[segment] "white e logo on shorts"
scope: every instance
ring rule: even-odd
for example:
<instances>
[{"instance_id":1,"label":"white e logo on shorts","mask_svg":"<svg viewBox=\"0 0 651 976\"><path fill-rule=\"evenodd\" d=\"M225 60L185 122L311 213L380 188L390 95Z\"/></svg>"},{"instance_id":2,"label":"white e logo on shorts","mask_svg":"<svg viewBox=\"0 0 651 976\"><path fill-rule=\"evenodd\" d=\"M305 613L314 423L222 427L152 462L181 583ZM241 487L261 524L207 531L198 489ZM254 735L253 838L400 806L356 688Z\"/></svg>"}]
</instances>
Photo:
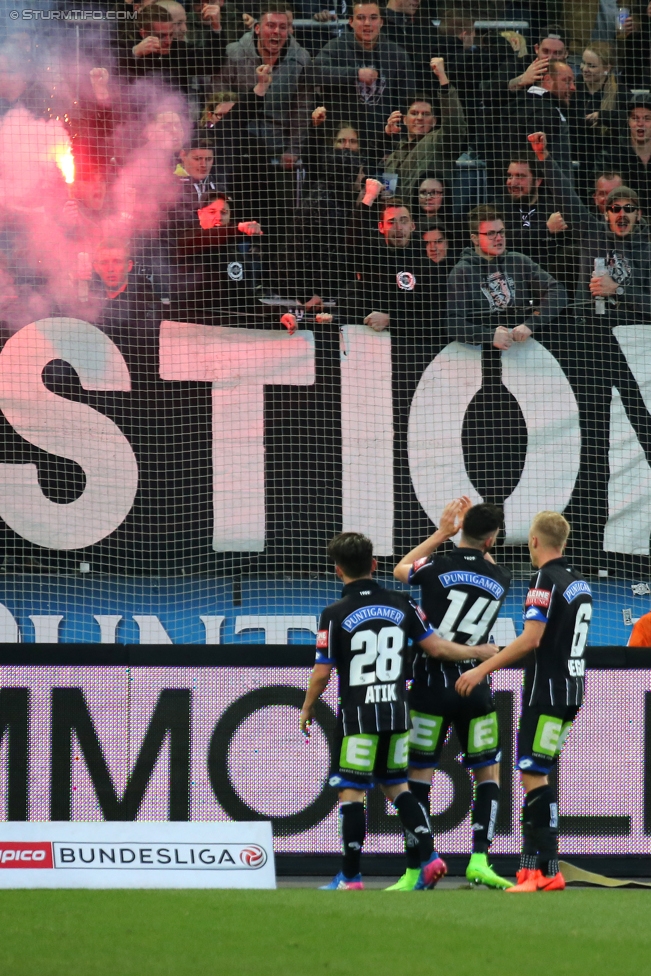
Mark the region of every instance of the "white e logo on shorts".
<instances>
[{"instance_id":1,"label":"white e logo on shorts","mask_svg":"<svg viewBox=\"0 0 651 976\"><path fill-rule=\"evenodd\" d=\"M473 743L472 741L473 750L478 751L485 747L492 747L496 744L495 737L495 723L492 715L484 719L479 719L474 722L473 729Z\"/></svg>"},{"instance_id":2,"label":"white e logo on shorts","mask_svg":"<svg viewBox=\"0 0 651 976\"><path fill-rule=\"evenodd\" d=\"M415 747L420 747L428 751L433 751L436 745L442 720L438 717L427 717L423 715L418 715L411 712L412 727L409 740L410 744Z\"/></svg>"},{"instance_id":3,"label":"white e logo on shorts","mask_svg":"<svg viewBox=\"0 0 651 976\"><path fill-rule=\"evenodd\" d=\"M394 744L393 754L391 766L395 768L407 767L409 754L409 736L407 734L396 737Z\"/></svg>"},{"instance_id":4,"label":"white e logo on shorts","mask_svg":"<svg viewBox=\"0 0 651 976\"><path fill-rule=\"evenodd\" d=\"M348 738L346 745L346 761L352 768L371 768L373 763L375 742L373 739L355 735Z\"/></svg>"},{"instance_id":5,"label":"white e logo on shorts","mask_svg":"<svg viewBox=\"0 0 651 976\"><path fill-rule=\"evenodd\" d=\"M540 734L539 744L541 751L554 755L558 748L562 724L560 720L549 719L544 724Z\"/></svg>"}]
</instances>

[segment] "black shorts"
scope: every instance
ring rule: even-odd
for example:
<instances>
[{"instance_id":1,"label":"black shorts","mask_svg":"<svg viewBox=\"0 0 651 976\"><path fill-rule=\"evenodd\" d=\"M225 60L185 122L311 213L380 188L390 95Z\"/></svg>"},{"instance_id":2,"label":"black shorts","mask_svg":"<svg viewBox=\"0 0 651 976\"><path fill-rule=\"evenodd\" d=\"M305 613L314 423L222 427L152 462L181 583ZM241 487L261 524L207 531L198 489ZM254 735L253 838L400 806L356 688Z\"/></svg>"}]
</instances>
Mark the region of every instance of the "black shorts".
<instances>
[{"instance_id":1,"label":"black shorts","mask_svg":"<svg viewBox=\"0 0 651 976\"><path fill-rule=\"evenodd\" d=\"M334 760L329 779L329 785L341 789L350 788L363 790L372 788L375 782L386 785L408 782L409 730L395 732L361 733L345 736L341 732L336 735L333 753Z\"/></svg>"},{"instance_id":2,"label":"black shorts","mask_svg":"<svg viewBox=\"0 0 651 976\"><path fill-rule=\"evenodd\" d=\"M414 684L409 694L409 705L412 724L409 743L409 765L416 768L428 768L437 766L450 726L454 727L462 747L464 765L471 769L498 763L501 758L498 722L490 686L483 683L474 688L468 697L461 697L454 688L426 687Z\"/></svg>"},{"instance_id":3,"label":"black shorts","mask_svg":"<svg viewBox=\"0 0 651 976\"><path fill-rule=\"evenodd\" d=\"M557 707L549 705L524 706L520 717L517 741L517 768L522 772L529 772L546 776L556 762L569 733L573 722L579 710L577 706Z\"/></svg>"}]
</instances>

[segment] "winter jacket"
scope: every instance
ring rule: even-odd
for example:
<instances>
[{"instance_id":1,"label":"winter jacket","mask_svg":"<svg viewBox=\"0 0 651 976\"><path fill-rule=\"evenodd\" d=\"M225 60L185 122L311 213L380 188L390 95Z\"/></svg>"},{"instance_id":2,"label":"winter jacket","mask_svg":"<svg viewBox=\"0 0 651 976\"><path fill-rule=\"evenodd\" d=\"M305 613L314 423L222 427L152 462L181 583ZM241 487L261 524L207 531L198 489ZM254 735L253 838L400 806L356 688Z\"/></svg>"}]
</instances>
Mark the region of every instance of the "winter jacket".
<instances>
[{"instance_id":1,"label":"winter jacket","mask_svg":"<svg viewBox=\"0 0 651 976\"><path fill-rule=\"evenodd\" d=\"M524 324L534 332L554 320L568 303L566 289L538 265L521 253L510 251L490 261L476 253L473 247L464 250L448 281L448 339L477 344L491 341L496 328L501 326L511 328Z\"/></svg>"},{"instance_id":2,"label":"winter jacket","mask_svg":"<svg viewBox=\"0 0 651 976\"><path fill-rule=\"evenodd\" d=\"M516 200L507 194L497 204L498 211L503 215L507 234L507 241L510 248L524 254L546 269L550 260L554 258L558 250L566 241L569 235L569 231L551 235L547 228L547 220L554 210L551 200L541 186L536 202L532 204L523 200Z\"/></svg>"},{"instance_id":3,"label":"winter jacket","mask_svg":"<svg viewBox=\"0 0 651 976\"><path fill-rule=\"evenodd\" d=\"M595 159L595 172L615 172L621 174L624 184L637 192L643 213L648 216L651 202L651 162L645 165L632 147L630 136L628 134Z\"/></svg>"},{"instance_id":4,"label":"winter jacket","mask_svg":"<svg viewBox=\"0 0 651 976\"><path fill-rule=\"evenodd\" d=\"M397 109L405 109L415 92L415 83L411 61L402 48L380 36L373 50L367 51L358 42L352 32L347 32L340 37L332 40L317 54L310 71L311 83L322 92L326 105L338 121L349 121L359 126L365 139L383 140L386 121L391 112ZM374 68L378 73L378 79L371 87L359 81L358 73L361 68Z\"/></svg>"},{"instance_id":5,"label":"winter jacket","mask_svg":"<svg viewBox=\"0 0 651 976\"><path fill-rule=\"evenodd\" d=\"M427 17L413 17L387 7L383 12L384 25L381 33L386 39L402 48L410 57L420 91L424 94L431 92L434 77L430 67L430 60L437 52L438 33Z\"/></svg>"},{"instance_id":6,"label":"winter jacket","mask_svg":"<svg viewBox=\"0 0 651 976\"><path fill-rule=\"evenodd\" d=\"M530 149L527 137L531 133L542 131L547 134L550 152L563 171L571 178L572 171L571 131L569 121L569 110L550 91L534 85L526 91L515 96L511 101L506 119L507 127L502 133L502 152L507 152L511 159L518 159L523 152L526 159Z\"/></svg>"},{"instance_id":7,"label":"winter jacket","mask_svg":"<svg viewBox=\"0 0 651 976\"><path fill-rule=\"evenodd\" d=\"M305 85L305 71L311 62L309 54L291 37L273 71L273 79L264 99L264 105L259 120L252 119L249 124L250 135L264 141L271 155L286 152L298 154L308 127L310 106ZM258 51L255 34L248 32L237 41L226 46L226 63L218 79L217 90L232 90L242 93L249 93L257 83L256 68L263 63Z\"/></svg>"},{"instance_id":8,"label":"winter jacket","mask_svg":"<svg viewBox=\"0 0 651 976\"><path fill-rule=\"evenodd\" d=\"M462 151L466 140L467 130L463 107L453 86L444 85L440 87L441 125L424 136L416 142L403 141L388 158L385 164L385 172L399 174L398 194L407 200L424 177L435 176L440 179L451 180L454 173L454 165L457 158Z\"/></svg>"},{"instance_id":9,"label":"winter jacket","mask_svg":"<svg viewBox=\"0 0 651 976\"><path fill-rule=\"evenodd\" d=\"M358 280L356 285L351 291L347 305L353 320L362 321L372 310L390 315L389 329L393 336L410 335L415 330L431 330L431 323L438 313L438 296L433 293L432 284L437 280L431 269L433 265L427 258L424 247L414 236L408 247L398 248L387 246L381 237L376 246L369 246L359 255L356 265Z\"/></svg>"},{"instance_id":10,"label":"winter jacket","mask_svg":"<svg viewBox=\"0 0 651 976\"><path fill-rule=\"evenodd\" d=\"M570 223L580 249L578 284L575 299L578 315L592 318L594 302L589 290L589 283L593 273L595 258L605 258L607 273L623 288L623 295L605 299L606 311L604 316L594 316L594 320L609 326L638 323L651 323L651 247L646 223L638 224L629 236L620 238L609 230L605 217L594 215L582 202L556 163L549 157L544 164L544 175L548 194L553 198L555 208L563 213L564 218Z\"/></svg>"}]
</instances>

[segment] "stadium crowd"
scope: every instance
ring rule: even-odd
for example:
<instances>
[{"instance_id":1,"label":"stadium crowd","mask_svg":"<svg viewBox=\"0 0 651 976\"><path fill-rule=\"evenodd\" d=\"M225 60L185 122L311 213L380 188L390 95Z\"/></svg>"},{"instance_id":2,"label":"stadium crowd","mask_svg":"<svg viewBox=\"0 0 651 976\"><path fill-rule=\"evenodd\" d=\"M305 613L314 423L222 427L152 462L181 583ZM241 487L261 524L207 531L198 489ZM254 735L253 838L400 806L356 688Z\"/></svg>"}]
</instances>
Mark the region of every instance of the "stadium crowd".
<instances>
[{"instance_id":1,"label":"stadium crowd","mask_svg":"<svg viewBox=\"0 0 651 976\"><path fill-rule=\"evenodd\" d=\"M5 192L2 241L3 312L17 304L28 288L48 295L50 312L68 312L88 292L101 298L99 320L132 324L163 317L217 324L278 327L279 317L291 332L305 316L323 326L357 320L378 331L389 329L396 345L420 346L416 369L442 338L491 345L500 351L567 318L601 328L651 317L647 215L651 144L651 5L618 22L599 4L586 42L543 20L559 5L530 2L520 31L475 26L478 12L462 2L435 9L425 0L354 3L339 11L322 9L319 2L269 2L258 11L234 2L64 3L54 5L60 12L79 7L122 15L93 31L76 29L76 53L70 48L72 20L8 34L0 51L0 113L23 109L36 119L62 119L71 141L76 173L65 198L51 192L39 222L46 238L51 224L84 260L67 275L87 282L82 288L57 290ZM527 136L544 131L550 162L539 162ZM76 69L76 89L65 77ZM63 63L76 54L75 69Z\"/></svg>"}]
</instances>

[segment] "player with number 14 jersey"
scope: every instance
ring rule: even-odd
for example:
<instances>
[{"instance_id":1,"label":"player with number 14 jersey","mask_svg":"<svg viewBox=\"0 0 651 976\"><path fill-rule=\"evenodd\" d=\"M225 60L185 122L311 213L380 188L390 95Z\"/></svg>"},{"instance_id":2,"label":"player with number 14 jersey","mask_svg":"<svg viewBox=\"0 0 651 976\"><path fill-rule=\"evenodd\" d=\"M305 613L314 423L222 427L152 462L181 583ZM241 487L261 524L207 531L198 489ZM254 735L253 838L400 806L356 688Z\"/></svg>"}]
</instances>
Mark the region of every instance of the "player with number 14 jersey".
<instances>
[{"instance_id":1,"label":"player with number 14 jersey","mask_svg":"<svg viewBox=\"0 0 651 976\"><path fill-rule=\"evenodd\" d=\"M443 747L452 726L460 741L465 765L472 773L475 788L472 814L473 848L466 874L470 882L503 889L510 883L499 877L488 863L488 852L495 833L499 803L499 761L501 757L497 714L487 678L465 699L454 690L459 676L477 664L472 648L486 641L509 589L511 573L495 563L490 553L502 526L503 512L496 506L484 503L473 506L465 495L446 506L441 516L438 530L401 560L393 572L397 579L421 587L421 604L428 618L441 638L464 644L468 649L467 659L462 661L435 660L420 653L415 654L409 702L412 727L410 738L409 777L410 788L429 811L433 770L439 765ZM417 876L413 854L407 847L407 872L390 890L410 890ZM450 552L439 553L435 550L458 532L461 527L461 543Z\"/></svg>"}]
</instances>

